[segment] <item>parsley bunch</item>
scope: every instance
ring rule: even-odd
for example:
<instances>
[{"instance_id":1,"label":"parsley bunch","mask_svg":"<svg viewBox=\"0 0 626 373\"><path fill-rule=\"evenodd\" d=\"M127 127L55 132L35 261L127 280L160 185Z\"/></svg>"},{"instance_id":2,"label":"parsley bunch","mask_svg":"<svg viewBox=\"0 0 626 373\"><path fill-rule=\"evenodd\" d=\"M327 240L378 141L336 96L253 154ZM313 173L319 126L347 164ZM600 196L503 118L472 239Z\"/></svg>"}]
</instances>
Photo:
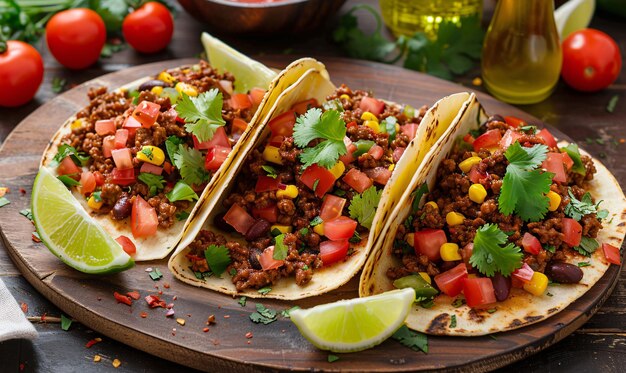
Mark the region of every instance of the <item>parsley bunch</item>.
<instances>
[{"instance_id":1,"label":"parsley bunch","mask_svg":"<svg viewBox=\"0 0 626 373\"><path fill-rule=\"evenodd\" d=\"M339 111L333 110L329 110L323 113L321 109L317 108L313 108L308 110L305 114L297 118L293 136L296 146L304 149L300 156L300 160L304 165L303 170L314 164L330 169L336 164L340 156L347 153L347 148L343 141L346 134L346 123L341 119ZM317 139L324 139L314 147L307 147L310 142Z\"/></svg>"}]
</instances>

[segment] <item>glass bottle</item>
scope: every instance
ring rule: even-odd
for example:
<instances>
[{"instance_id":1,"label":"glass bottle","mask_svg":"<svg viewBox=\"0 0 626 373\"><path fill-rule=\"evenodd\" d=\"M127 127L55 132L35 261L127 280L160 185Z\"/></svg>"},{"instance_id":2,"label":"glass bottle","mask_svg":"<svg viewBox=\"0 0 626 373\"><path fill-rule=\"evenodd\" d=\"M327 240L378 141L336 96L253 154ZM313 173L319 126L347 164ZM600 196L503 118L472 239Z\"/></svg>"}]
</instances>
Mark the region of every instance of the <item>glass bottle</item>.
<instances>
[{"instance_id":1,"label":"glass bottle","mask_svg":"<svg viewBox=\"0 0 626 373\"><path fill-rule=\"evenodd\" d=\"M554 4L552 0L499 0L484 41L482 59L482 75L484 84L491 94L502 101L517 104L532 104L543 100L551 94L559 79L562 57L559 39L554 19Z\"/></svg>"}]
</instances>

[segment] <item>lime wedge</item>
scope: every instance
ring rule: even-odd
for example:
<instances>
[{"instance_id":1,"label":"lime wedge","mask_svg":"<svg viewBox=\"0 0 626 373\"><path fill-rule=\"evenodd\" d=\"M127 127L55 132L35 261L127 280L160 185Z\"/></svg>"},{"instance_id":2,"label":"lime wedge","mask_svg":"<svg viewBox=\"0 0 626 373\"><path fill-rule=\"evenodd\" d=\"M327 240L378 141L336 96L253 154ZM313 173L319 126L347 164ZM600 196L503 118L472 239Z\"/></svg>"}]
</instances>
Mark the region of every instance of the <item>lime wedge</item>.
<instances>
[{"instance_id":1,"label":"lime wedge","mask_svg":"<svg viewBox=\"0 0 626 373\"><path fill-rule=\"evenodd\" d=\"M320 305L309 309L298 309L290 312L290 318L296 324L302 335L318 348L335 352L354 352L368 349L381 343L388 338L403 325L406 318L415 299L415 291L411 288L405 288L368 297L343 300L332 303Z\"/></svg>"},{"instance_id":2,"label":"lime wedge","mask_svg":"<svg viewBox=\"0 0 626 373\"><path fill-rule=\"evenodd\" d=\"M560 6L554 13L555 21L561 40L563 40L573 32L586 28L589 24L593 16L595 8L595 0L569 0L569 1Z\"/></svg>"},{"instance_id":3,"label":"lime wedge","mask_svg":"<svg viewBox=\"0 0 626 373\"><path fill-rule=\"evenodd\" d=\"M247 92L252 88L258 87L259 88L268 89L270 83L277 73L263 64L248 57L216 38L205 32L201 35L201 40L207 54L210 64L221 72L227 71L233 74L235 78L235 92Z\"/></svg>"},{"instance_id":4,"label":"lime wedge","mask_svg":"<svg viewBox=\"0 0 626 373\"><path fill-rule=\"evenodd\" d=\"M132 267L135 263L130 256L124 252L120 245L105 232L103 228L92 219L61 181L46 167L41 167L33 186L31 206L34 223L40 238L50 251L68 265L82 272L100 274L118 272Z\"/></svg>"}]
</instances>

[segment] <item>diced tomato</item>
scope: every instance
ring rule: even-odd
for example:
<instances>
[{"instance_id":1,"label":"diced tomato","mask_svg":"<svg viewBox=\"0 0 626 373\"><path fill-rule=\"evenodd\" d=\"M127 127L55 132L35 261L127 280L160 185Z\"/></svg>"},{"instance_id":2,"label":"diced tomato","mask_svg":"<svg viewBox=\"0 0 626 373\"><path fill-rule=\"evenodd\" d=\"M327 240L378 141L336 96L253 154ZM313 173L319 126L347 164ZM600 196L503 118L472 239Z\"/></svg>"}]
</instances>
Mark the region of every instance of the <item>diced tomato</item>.
<instances>
[{"instance_id":1,"label":"diced tomato","mask_svg":"<svg viewBox=\"0 0 626 373\"><path fill-rule=\"evenodd\" d=\"M144 298L144 299L148 304L150 308L154 308L159 307L166 308L166 306L167 306L165 301L160 299L158 296L154 295L149 295L145 297Z\"/></svg>"},{"instance_id":2,"label":"diced tomato","mask_svg":"<svg viewBox=\"0 0 626 373\"><path fill-rule=\"evenodd\" d=\"M523 120L519 118L511 116L505 116L504 118L506 123L510 126L513 127L517 128L521 126L526 126L526 122Z\"/></svg>"},{"instance_id":3,"label":"diced tomato","mask_svg":"<svg viewBox=\"0 0 626 373\"><path fill-rule=\"evenodd\" d=\"M373 169L369 169L365 170L365 174L370 178L376 183L382 185L386 185L388 181L392 174L392 173L388 168L384 167L376 167Z\"/></svg>"},{"instance_id":4,"label":"diced tomato","mask_svg":"<svg viewBox=\"0 0 626 373\"><path fill-rule=\"evenodd\" d=\"M378 145L374 145L369 149L368 154L372 156L375 160L379 160L382 158L384 151L382 147Z\"/></svg>"},{"instance_id":5,"label":"diced tomato","mask_svg":"<svg viewBox=\"0 0 626 373\"><path fill-rule=\"evenodd\" d=\"M620 265L621 263L621 259L620 252L619 248L616 247L612 245L606 243L602 243L602 248L604 255L608 262L613 264Z\"/></svg>"},{"instance_id":6,"label":"diced tomato","mask_svg":"<svg viewBox=\"0 0 626 373\"><path fill-rule=\"evenodd\" d=\"M522 241L522 245L525 251L531 254L536 255L541 251L542 247L542 246L539 240L533 235L527 232L523 235Z\"/></svg>"},{"instance_id":7,"label":"diced tomato","mask_svg":"<svg viewBox=\"0 0 626 373\"><path fill-rule=\"evenodd\" d=\"M317 197L322 198L332 187L336 179L332 173L325 168L321 167L316 164L313 164L304 171L300 177L301 182L314 191Z\"/></svg>"},{"instance_id":8,"label":"diced tomato","mask_svg":"<svg viewBox=\"0 0 626 373\"><path fill-rule=\"evenodd\" d=\"M286 112L273 118L268 124L273 136L284 136L289 137L293 135L293 128L296 122L296 114L294 110L290 110Z\"/></svg>"},{"instance_id":9,"label":"diced tomato","mask_svg":"<svg viewBox=\"0 0 626 373\"><path fill-rule=\"evenodd\" d=\"M369 112L377 116L381 114L384 110L385 104L384 102L371 97L364 96L361 101L359 107L363 112Z\"/></svg>"},{"instance_id":10,"label":"diced tomato","mask_svg":"<svg viewBox=\"0 0 626 373\"><path fill-rule=\"evenodd\" d=\"M506 149L520 138L523 136L520 132L514 130L508 129L505 133L501 140L500 139L499 145L501 149Z\"/></svg>"},{"instance_id":11,"label":"diced tomato","mask_svg":"<svg viewBox=\"0 0 626 373\"><path fill-rule=\"evenodd\" d=\"M477 152L483 149L488 149L488 150L492 149L497 148L502 138L502 136L499 129L492 129L494 130L489 130L484 133L475 139L472 145L475 151Z\"/></svg>"},{"instance_id":12,"label":"diced tomato","mask_svg":"<svg viewBox=\"0 0 626 373\"><path fill-rule=\"evenodd\" d=\"M263 270L269 270L278 268L284 264L284 260L277 260L273 258L274 250L274 246L268 246L260 255L256 256Z\"/></svg>"},{"instance_id":13,"label":"diced tomato","mask_svg":"<svg viewBox=\"0 0 626 373\"><path fill-rule=\"evenodd\" d=\"M122 127L128 129L133 133L137 128L141 128L142 126L143 125L132 116L128 116L130 117L127 117Z\"/></svg>"},{"instance_id":14,"label":"diced tomato","mask_svg":"<svg viewBox=\"0 0 626 373\"><path fill-rule=\"evenodd\" d=\"M114 145L115 149L121 149L126 147L126 145L129 135L129 130L127 129L120 129L115 132L115 134Z\"/></svg>"},{"instance_id":15,"label":"diced tomato","mask_svg":"<svg viewBox=\"0 0 626 373\"><path fill-rule=\"evenodd\" d=\"M281 184L279 179L263 175L259 175L257 182L255 186L255 192L260 193L268 191L272 191L281 189L285 189L286 186L283 184Z\"/></svg>"},{"instance_id":16,"label":"diced tomato","mask_svg":"<svg viewBox=\"0 0 626 373\"><path fill-rule=\"evenodd\" d=\"M144 162L141 167L140 169L140 173L149 173L157 175L161 175L163 171L163 167L158 166L151 164L147 162Z\"/></svg>"},{"instance_id":17,"label":"diced tomato","mask_svg":"<svg viewBox=\"0 0 626 373\"><path fill-rule=\"evenodd\" d=\"M59 164L59 165L57 169L57 173L60 175L74 175L78 176L82 171L74 162L71 157L72 156L66 156Z\"/></svg>"},{"instance_id":18,"label":"diced tomato","mask_svg":"<svg viewBox=\"0 0 626 373\"><path fill-rule=\"evenodd\" d=\"M136 195L132 206L131 217L131 230L134 238L147 237L154 235L157 231L158 223L157 213L154 207L153 207L140 196Z\"/></svg>"},{"instance_id":19,"label":"diced tomato","mask_svg":"<svg viewBox=\"0 0 626 373\"><path fill-rule=\"evenodd\" d=\"M568 153L564 152L562 153L561 153L563 158L563 162L565 166L568 171L573 167L574 163L574 162Z\"/></svg>"},{"instance_id":20,"label":"diced tomato","mask_svg":"<svg viewBox=\"0 0 626 373\"><path fill-rule=\"evenodd\" d=\"M425 255L433 262L440 259L440 247L448 241L445 232L441 229L436 229L426 228L414 233L414 246L417 256L421 254Z\"/></svg>"},{"instance_id":21,"label":"diced tomato","mask_svg":"<svg viewBox=\"0 0 626 373\"><path fill-rule=\"evenodd\" d=\"M224 91L230 95L232 95L233 91L234 91L233 86L233 82L229 80L221 80L218 82Z\"/></svg>"},{"instance_id":22,"label":"diced tomato","mask_svg":"<svg viewBox=\"0 0 626 373\"><path fill-rule=\"evenodd\" d=\"M320 212L320 218L325 222L338 217L342 215L342 212L347 199L341 198L331 194L327 194L324 198Z\"/></svg>"},{"instance_id":23,"label":"diced tomato","mask_svg":"<svg viewBox=\"0 0 626 373\"><path fill-rule=\"evenodd\" d=\"M340 216L340 217L333 219L324 222L324 235L329 239L333 241L347 240L353 236L357 226L357 222L354 220L345 216Z\"/></svg>"},{"instance_id":24,"label":"diced tomato","mask_svg":"<svg viewBox=\"0 0 626 373\"><path fill-rule=\"evenodd\" d=\"M267 91L261 88L255 88L257 87L250 89L249 97L254 107L260 105Z\"/></svg>"},{"instance_id":25,"label":"diced tomato","mask_svg":"<svg viewBox=\"0 0 626 373\"><path fill-rule=\"evenodd\" d=\"M233 119L231 132L234 134L243 134L247 128L248 127L248 123L247 123L242 119L237 117Z\"/></svg>"},{"instance_id":26,"label":"diced tomato","mask_svg":"<svg viewBox=\"0 0 626 373\"><path fill-rule=\"evenodd\" d=\"M357 146L346 136L345 138L344 136L344 145L345 143L347 149L347 153L339 157L339 160L345 164L346 166L352 162L356 160L356 159L353 155L353 153L357 150Z\"/></svg>"},{"instance_id":27,"label":"diced tomato","mask_svg":"<svg viewBox=\"0 0 626 373\"><path fill-rule=\"evenodd\" d=\"M84 195L91 193L95 190L96 185L96 181L95 177L93 173L88 171L83 171L81 175L80 181L81 187L81 193Z\"/></svg>"},{"instance_id":28,"label":"diced tomato","mask_svg":"<svg viewBox=\"0 0 626 373\"><path fill-rule=\"evenodd\" d=\"M174 169L174 168L170 162L166 161L163 164L163 169L167 174L171 174Z\"/></svg>"},{"instance_id":29,"label":"diced tomato","mask_svg":"<svg viewBox=\"0 0 626 373\"><path fill-rule=\"evenodd\" d=\"M352 127L357 127L358 125L356 121L352 121L350 122L346 125L347 130L348 129Z\"/></svg>"},{"instance_id":30,"label":"diced tomato","mask_svg":"<svg viewBox=\"0 0 626 373\"><path fill-rule=\"evenodd\" d=\"M541 166L545 170L554 174L553 181L564 183L567 181L567 177L565 169L565 165L563 159L563 153L547 153L546 158L543 162Z\"/></svg>"},{"instance_id":31,"label":"diced tomato","mask_svg":"<svg viewBox=\"0 0 626 373\"><path fill-rule=\"evenodd\" d=\"M134 300L136 300L140 299L140 293L137 291L132 291L125 293ZM122 237L126 237L124 236L119 236Z\"/></svg>"},{"instance_id":32,"label":"diced tomato","mask_svg":"<svg viewBox=\"0 0 626 373\"><path fill-rule=\"evenodd\" d=\"M111 183L123 186L127 186L132 184L136 182L136 178L135 176L134 169L132 168L124 170L120 170L114 167L111 173L112 180L111 178Z\"/></svg>"},{"instance_id":33,"label":"diced tomato","mask_svg":"<svg viewBox=\"0 0 626 373\"><path fill-rule=\"evenodd\" d=\"M314 98L311 99L303 101L297 103L292 106L291 110L295 111L298 115L302 115L306 113L310 108L314 108L319 106L318 101Z\"/></svg>"},{"instance_id":34,"label":"diced tomato","mask_svg":"<svg viewBox=\"0 0 626 373\"><path fill-rule=\"evenodd\" d=\"M116 147L115 140L115 136L113 135L108 135L110 136L106 136L103 140L103 156L106 158L110 158L112 155L112 150L117 149Z\"/></svg>"},{"instance_id":35,"label":"diced tomato","mask_svg":"<svg viewBox=\"0 0 626 373\"><path fill-rule=\"evenodd\" d=\"M334 263L342 260L346 257L349 247L349 243L346 239L346 241L324 241L320 243L320 257L324 267Z\"/></svg>"},{"instance_id":36,"label":"diced tomato","mask_svg":"<svg viewBox=\"0 0 626 373\"><path fill-rule=\"evenodd\" d=\"M125 295L119 294L118 292L114 292L114 296L116 300L118 303L122 303L127 305L130 306L132 305L132 301L130 297Z\"/></svg>"},{"instance_id":37,"label":"diced tomato","mask_svg":"<svg viewBox=\"0 0 626 373\"><path fill-rule=\"evenodd\" d=\"M473 143L475 140L473 136L469 133L463 137L463 141L469 144L473 144Z\"/></svg>"},{"instance_id":38,"label":"diced tomato","mask_svg":"<svg viewBox=\"0 0 626 373\"><path fill-rule=\"evenodd\" d=\"M576 220L569 218L563 218L562 220L564 239L563 237L563 241L572 247L579 246L582 236L582 226Z\"/></svg>"},{"instance_id":39,"label":"diced tomato","mask_svg":"<svg viewBox=\"0 0 626 373\"><path fill-rule=\"evenodd\" d=\"M252 102L247 94L241 93L237 94L233 94L230 99L230 103L232 108L236 110L239 109L246 109L251 107L252 106Z\"/></svg>"},{"instance_id":40,"label":"diced tomato","mask_svg":"<svg viewBox=\"0 0 626 373\"><path fill-rule=\"evenodd\" d=\"M104 176L98 171L94 171L93 173L96 184L96 186L101 186L104 184L105 180Z\"/></svg>"},{"instance_id":41,"label":"diced tomato","mask_svg":"<svg viewBox=\"0 0 626 373\"><path fill-rule=\"evenodd\" d=\"M123 250L128 254L131 255L136 253L136 248L135 244L126 236L122 235L115 239L120 245L121 245Z\"/></svg>"},{"instance_id":42,"label":"diced tomato","mask_svg":"<svg viewBox=\"0 0 626 373\"><path fill-rule=\"evenodd\" d=\"M270 142L269 140L269 145L272 146L279 148L281 146L285 139L285 136L282 136L278 135L280 136L275 136L271 137Z\"/></svg>"},{"instance_id":43,"label":"diced tomato","mask_svg":"<svg viewBox=\"0 0 626 373\"><path fill-rule=\"evenodd\" d=\"M114 134L116 130L116 127L114 121L110 119L106 120L99 120L95 122L95 130L98 135L103 136L107 135Z\"/></svg>"},{"instance_id":44,"label":"diced tomato","mask_svg":"<svg viewBox=\"0 0 626 373\"><path fill-rule=\"evenodd\" d=\"M396 163L400 160L405 150L405 148L403 147L398 147L394 149L393 154L393 162Z\"/></svg>"},{"instance_id":45,"label":"diced tomato","mask_svg":"<svg viewBox=\"0 0 626 373\"><path fill-rule=\"evenodd\" d=\"M523 288L525 282L524 282L516 277L511 276L510 278L511 280L511 287L518 288Z\"/></svg>"},{"instance_id":46,"label":"diced tomato","mask_svg":"<svg viewBox=\"0 0 626 373\"><path fill-rule=\"evenodd\" d=\"M511 276L512 276L512 280L517 280L523 282L521 283L526 283L530 282L533 276L534 272L534 271L527 263L523 263L522 267L519 268L514 271Z\"/></svg>"},{"instance_id":47,"label":"diced tomato","mask_svg":"<svg viewBox=\"0 0 626 373\"><path fill-rule=\"evenodd\" d=\"M460 263L460 264L445 272L439 274L434 277L434 280L440 290L447 295L451 297L457 296L463 289L464 281L468 274L467 269L464 263Z\"/></svg>"},{"instance_id":48,"label":"diced tomato","mask_svg":"<svg viewBox=\"0 0 626 373\"><path fill-rule=\"evenodd\" d=\"M488 176L487 173L479 171L478 167L479 166L476 165L472 166L472 167L468 176L472 183L481 183L481 180L487 179Z\"/></svg>"},{"instance_id":49,"label":"diced tomato","mask_svg":"<svg viewBox=\"0 0 626 373\"><path fill-rule=\"evenodd\" d=\"M262 208L252 208L252 215L256 218L261 218L266 220L271 223L277 222L278 216L278 209L276 204L272 204Z\"/></svg>"},{"instance_id":50,"label":"diced tomato","mask_svg":"<svg viewBox=\"0 0 626 373\"><path fill-rule=\"evenodd\" d=\"M122 149L113 149L111 152L114 162L116 166L119 170L123 170L133 168L132 157L130 148L124 148Z\"/></svg>"},{"instance_id":51,"label":"diced tomato","mask_svg":"<svg viewBox=\"0 0 626 373\"><path fill-rule=\"evenodd\" d=\"M472 308L482 307L496 302L495 291L492 282L489 278L484 277L480 278L464 278L463 291L467 305Z\"/></svg>"},{"instance_id":52,"label":"diced tomato","mask_svg":"<svg viewBox=\"0 0 626 373\"><path fill-rule=\"evenodd\" d=\"M557 142L553 135L545 128L543 128L543 129L538 132L537 132L536 136L542 138L549 147L553 148L557 147Z\"/></svg>"},{"instance_id":53,"label":"diced tomato","mask_svg":"<svg viewBox=\"0 0 626 373\"><path fill-rule=\"evenodd\" d=\"M244 235L250 227L254 224L255 220L246 210L237 204L233 204L223 218L225 222L232 226L235 230Z\"/></svg>"},{"instance_id":54,"label":"diced tomato","mask_svg":"<svg viewBox=\"0 0 626 373\"><path fill-rule=\"evenodd\" d=\"M355 168L351 168L342 179L345 182L352 188L359 193L363 193L367 189L373 185L373 181L363 172L360 171Z\"/></svg>"},{"instance_id":55,"label":"diced tomato","mask_svg":"<svg viewBox=\"0 0 626 373\"><path fill-rule=\"evenodd\" d=\"M132 117L136 119L144 128L150 128L156 121L158 117L160 110L161 106L155 103L147 101L141 101L137 106L133 112Z\"/></svg>"},{"instance_id":56,"label":"diced tomato","mask_svg":"<svg viewBox=\"0 0 626 373\"><path fill-rule=\"evenodd\" d=\"M413 140L417 134L418 124L414 123L409 123L400 127L401 132L407 136L410 140Z\"/></svg>"},{"instance_id":57,"label":"diced tomato","mask_svg":"<svg viewBox=\"0 0 626 373\"><path fill-rule=\"evenodd\" d=\"M194 144L194 148L201 150L207 150L212 148L216 146L219 146L227 148L231 148L231 145L227 135L224 127L220 126L215 131L212 138L203 142L199 142L195 135L192 135L193 140Z\"/></svg>"},{"instance_id":58,"label":"diced tomato","mask_svg":"<svg viewBox=\"0 0 626 373\"><path fill-rule=\"evenodd\" d=\"M224 162L228 156L232 148L216 145L210 149L207 153L205 163L205 168L208 170L214 171L218 169Z\"/></svg>"}]
</instances>

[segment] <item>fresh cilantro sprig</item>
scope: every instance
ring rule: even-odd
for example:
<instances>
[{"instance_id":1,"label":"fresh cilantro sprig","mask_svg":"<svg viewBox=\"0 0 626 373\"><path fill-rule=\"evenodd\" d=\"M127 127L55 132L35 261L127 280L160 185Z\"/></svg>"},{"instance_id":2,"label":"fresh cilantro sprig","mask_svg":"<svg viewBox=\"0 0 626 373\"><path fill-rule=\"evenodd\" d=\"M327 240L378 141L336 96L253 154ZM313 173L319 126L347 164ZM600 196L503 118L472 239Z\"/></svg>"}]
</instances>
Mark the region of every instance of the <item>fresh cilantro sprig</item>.
<instances>
[{"instance_id":1,"label":"fresh cilantro sprig","mask_svg":"<svg viewBox=\"0 0 626 373\"><path fill-rule=\"evenodd\" d=\"M428 343L427 336L424 334L410 330L406 325L402 325L392 336L392 338L398 341L403 345L415 351L423 351L424 353L428 353Z\"/></svg>"},{"instance_id":2,"label":"fresh cilantro sprig","mask_svg":"<svg viewBox=\"0 0 626 373\"><path fill-rule=\"evenodd\" d=\"M565 206L564 212L566 215L578 221L582 219L583 216L590 214L597 214L597 217L601 219L608 216L608 210L598 210L599 206L602 201L601 201L596 204L593 203L590 192L586 192L579 201L573 194L571 188L569 188L568 193L570 200L569 204Z\"/></svg>"},{"instance_id":3,"label":"fresh cilantro sprig","mask_svg":"<svg viewBox=\"0 0 626 373\"><path fill-rule=\"evenodd\" d=\"M417 189L412 192L411 196L413 197L412 208L412 213L414 213L418 211L420 202L424 194L428 193L429 191L428 184L424 182Z\"/></svg>"},{"instance_id":4,"label":"fresh cilantro sprig","mask_svg":"<svg viewBox=\"0 0 626 373\"><path fill-rule=\"evenodd\" d=\"M178 181L174 187L170 192L166 194L166 196L170 202L180 201L181 200L190 201L197 200L198 196L192 188L187 184L183 181Z\"/></svg>"},{"instance_id":5,"label":"fresh cilantro sprig","mask_svg":"<svg viewBox=\"0 0 626 373\"><path fill-rule=\"evenodd\" d=\"M166 148L167 153L170 160L174 163L174 157L177 152L178 154L179 145L183 144L186 142L182 138L175 136L169 136L165 142Z\"/></svg>"},{"instance_id":6,"label":"fresh cilantro sprig","mask_svg":"<svg viewBox=\"0 0 626 373\"><path fill-rule=\"evenodd\" d=\"M360 194L355 195L350 203L349 210L350 215L353 219L357 219L362 226L370 229L382 194L382 190L378 190L372 186Z\"/></svg>"},{"instance_id":7,"label":"fresh cilantro sprig","mask_svg":"<svg viewBox=\"0 0 626 373\"><path fill-rule=\"evenodd\" d=\"M78 152L77 149L67 144L63 144L58 147L57 154L53 158L52 162L50 163L50 167L56 167L65 157L70 156L76 165L81 166L86 166L90 158L89 156L82 152Z\"/></svg>"},{"instance_id":8,"label":"fresh cilantro sprig","mask_svg":"<svg viewBox=\"0 0 626 373\"><path fill-rule=\"evenodd\" d=\"M522 267L522 253L520 248L511 243L507 243L507 235L499 229L497 225L493 224L485 224L478 229L473 242L474 246L472 254L470 258L470 264L476 268L483 274L487 276L493 276L495 272L499 272L504 276L508 276L516 269Z\"/></svg>"},{"instance_id":9,"label":"fresh cilantro sprig","mask_svg":"<svg viewBox=\"0 0 626 373\"><path fill-rule=\"evenodd\" d=\"M287 257L288 251L288 246L283 242L285 237L283 233L275 237L275 242L273 254L273 259L278 260L283 260Z\"/></svg>"},{"instance_id":10,"label":"fresh cilantro sprig","mask_svg":"<svg viewBox=\"0 0 626 373\"><path fill-rule=\"evenodd\" d=\"M584 236L581 239L580 244L573 249L582 255L587 256L587 257L594 253L600 246L600 245L596 239Z\"/></svg>"},{"instance_id":11,"label":"fresh cilantro sprig","mask_svg":"<svg viewBox=\"0 0 626 373\"><path fill-rule=\"evenodd\" d=\"M221 111L223 104L223 98L221 92L217 89L213 89L202 93L196 97L191 97L182 92L177 104L176 109L179 116L185 120L185 129L196 137L200 143L211 139L218 128L225 125L225 121L222 117Z\"/></svg>"},{"instance_id":12,"label":"fresh cilantro sprig","mask_svg":"<svg viewBox=\"0 0 626 373\"><path fill-rule=\"evenodd\" d=\"M174 164L179 170L181 176L188 185L199 185L208 180L209 178L209 174L204 167L204 158L200 151L182 144L178 146L178 151L173 155L174 159L173 160Z\"/></svg>"},{"instance_id":13,"label":"fresh cilantro sprig","mask_svg":"<svg viewBox=\"0 0 626 373\"><path fill-rule=\"evenodd\" d=\"M164 186L164 180L163 176L150 173L145 173L143 172L139 174L138 179L147 185L149 189L150 196L156 195L159 191L163 190Z\"/></svg>"},{"instance_id":14,"label":"fresh cilantro sprig","mask_svg":"<svg viewBox=\"0 0 626 373\"><path fill-rule=\"evenodd\" d=\"M265 325L269 324L277 320L277 311L272 309L267 308L263 305L259 303L256 303L256 312L252 313L249 317L252 322L257 323L261 323Z\"/></svg>"},{"instance_id":15,"label":"fresh cilantro sprig","mask_svg":"<svg viewBox=\"0 0 626 373\"><path fill-rule=\"evenodd\" d=\"M340 156L347 153L347 148L343 141L346 134L346 123L341 119L339 111L331 110L322 113L320 108L313 108L308 110L305 114L297 118L293 135L295 144L299 147L304 149L300 156L300 160L304 165L304 169L314 164L330 169L335 165ZM312 148L307 147L310 142L317 139L324 139L318 144Z\"/></svg>"},{"instance_id":16,"label":"fresh cilantro sprig","mask_svg":"<svg viewBox=\"0 0 626 373\"><path fill-rule=\"evenodd\" d=\"M273 167L269 165L262 165L261 168L266 172L268 177L275 179L278 177L278 171Z\"/></svg>"},{"instance_id":17,"label":"fresh cilantro sprig","mask_svg":"<svg viewBox=\"0 0 626 373\"><path fill-rule=\"evenodd\" d=\"M225 246L210 245L204 252L205 258L213 274L220 278L221 275L231 263L231 259L229 251Z\"/></svg>"}]
</instances>

